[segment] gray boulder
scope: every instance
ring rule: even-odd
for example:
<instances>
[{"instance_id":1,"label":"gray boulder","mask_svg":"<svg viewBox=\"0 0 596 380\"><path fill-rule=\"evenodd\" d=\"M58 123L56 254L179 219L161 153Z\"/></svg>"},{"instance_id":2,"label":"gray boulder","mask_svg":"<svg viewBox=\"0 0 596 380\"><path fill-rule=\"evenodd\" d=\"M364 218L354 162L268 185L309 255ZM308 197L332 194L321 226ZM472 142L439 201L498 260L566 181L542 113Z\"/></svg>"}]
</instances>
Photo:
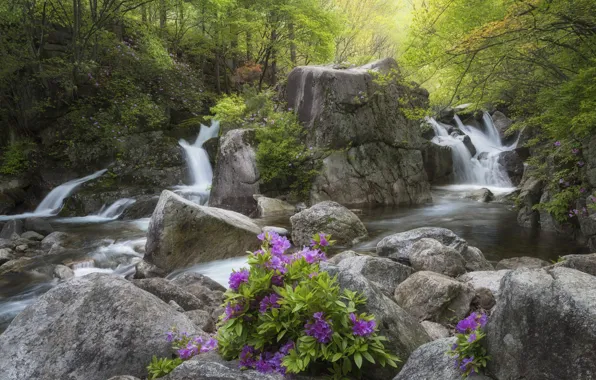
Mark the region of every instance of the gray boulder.
<instances>
[{"instance_id":1,"label":"gray boulder","mask_svg":"<svg viewBox=\"0 0 596 380\"><path fill-rule=\"evenodd\" d=\"M336 241L338 246L352 246L369 235L364 225L356 215L345 207L335 202L330 201L326 201L317 204L291 217L290 219L292 226L292 239L295 245L299 247L309 244L312 236L318 233L332 234L332 239Z\"/></svg>"},{"instance_id":2,"label":"gray boulder","mask_svg":"<svg viewBox=\"0 0 596 380\"><path fill-rule=\"evenodd\" d=\"M415 273L397 287L395 294L395 299L400 306L420 321L428 320L444 324L465 318L470 310L470 306L475 296L475 292L473 288L468 285L441 274L433 272L424 271Z\"/></svg>"},{"instance_id":3,"label":"gray boulder","mask_svg":"<svg viewBox=\"0 0 596 380\"><path fill-rule=\"evenodd\" d=\"M74 271L70 268L64 265L56 265L53 270L53 275L54 277L64 281L64 280L68 280L74 277L75 276Z\"/></svg>"},{"instance_id":4,"label":"gray boulder","mask_svg":"<svg viewBox=\"0 0 596 380\"><path fill-rule=\"evenodd\" d=\"M204 310L191 310L184 313L199 329L207 333L216 333L216 322L209 312Z\"/></svg>"},{"instance_id":5,"label":"gray boulder","mask_svg":"<svg viewBox=\"0 0 596 380\"><path fill-rule=\"evenodd\" d=\"M524 172L524 166L523 161L515 151L505 151L500 153L497 160L500 165L505 169L513 185L517 186L521 182Z\"/></svg>"},{"instance_id":6,"label":"gray boulder","mask_svg":"<svg viewBox=\"0 0 596 380\"><path fill-rule=\"evenodd\" d=\"M209 200L210 206L236 211L249 216L255 216L257 212L257 202L252 195L260 193L260 175L256 161L256 149L257 145L255 129L236 129L227 132L221 139L218 158L214 171L213 183Z\"/></svg>"},{"instance_id":7,"label":"gray boulder","mask_svg":"<svg viewBox=\"0 0 596 380\"><path fill-rule=\"evenodd\" d=\"M7 239L13 239L13 234L20 235L23 231L23 225L22 220L18 219L7 221L0 232L0 238Z\"/></svg>"},{"instance_id":8,"label":"gray boulder","mask_svg":"<svg viewBox=\"0 0 596 380\"><path fill-rule=\"evenodd\" d=\"M269 198L261 195L253 195L257 202L257 215L262 218L269 217L290 216L295 213L295 206L292 205L282 200L273 198Z\"/></svg>"},{"instance_id":9,"label":"gray boulder","mask_svg":"<svg viewBox=\"0 0 596 380\"><path fill-rule=\"evenodd\" d=\"M54 232L54 230L50 223L47 220L39 218L27 218L24 222L24 230L29 231L33 231L45 236L49 235L50 233Z\"/></svg>"},{"instance_id":10,"label":"gray boulder","mask_svg":"<svg viewBox=\"0 0 596 380\"><path fill-rule=\"evenodd\" d=\"M126 220L132 220L151 217L156 206L159 200L159 196L149 195L151 196L140 196L135 198L135 202L133 203L125 209L119 219Z\"/></svg>"},{"instance_id":11,"label":"gray boulder","mask_svg":"<svg viewBox=\"0 0 596 380\"><path fill-rule=\"evenodd\" d=\"M448 229L432 227L423 227L391 235L381 240L377 245L377 254L382 257L389 257L395 259L409 260L412 247L416 242L424 238L428 238L437 240L442 244L454 249L461 254L466 250L468 246L467 242Z\"/></svg>"},{"instance_id":12,"label":"gray boulder","mask_svg":"<svg viewBox=\"0 0 596 380\"><path fill-rule=\"evenodd\" d=\"M475 200L479 202L488 203L494 200L495 198L494 194L488 189L484 188L477 190L465 194L465 197L469 199Z\"/></svg>"},{"instance_id":13,"label":"gray boulder","mask_svg":"<svg viewBox=\"0 0 596 380\"><path fill-rule=\"evenodd\" d=\"M582 254L572 255L567 255L562 257L562 261L555 264L555 267L564 267L578 270L591 275L596 276L596 252L591 254L581 255Z\"/></svg>"},{"instance_id":14,"label":"gray boulder","mask_svg":"<svg viewBox=\"0 0 596 380\"><path fill-rule=\"evenodd\" d=\"M465 265L465 261L461 254L454 249L444 245L435 239L423 238L412 245L410 252L410 262L415 271L430 271L443 274L452 277L456 277L466 272Z\"/></svg>"},{"instance_id":15,"label":"gray boulder","mask_svg":"<svg viewBox=\"0 0 596 380\"><path fill-rule=\"evenodd\" d=\"M27 231L22 234L21 237L23 239L38 241L42 241L44 238L44 236L36 232L32 231Z\"/></svg>"},{"instance_id":16,"label":"gray boulder","mask_svg":"<svg viewBox=\"0 0 596 380\"><path fill-rule=\"evenodd\" d=\"M489 370L499 379L553 380L570 379L592 379L596 371L596 351L594 347L596 334L596 277L568 268L556 268L551 270L535 269L522 269L510 272L502 279L501 296L503 302L499 302L491 314L487 327L487 344L488 354L493 358L489 363Z\"/></svg>"},{"instance_id":17,"label":"gray boulder","mask_svg":"<svg viewBox=\"0 0 596 380\"><path fill-rule=\"evenodd\" d=\"M131 376L123 375L125 376L118 376L112 377L109 379L107 380L140 380L139 378Z\"/></svg>"},{"instance_id":18,"label":"gray boulder","mask_svg":"<svg viewBox=\"0 0 596 380\"><path fill-rule=\"evenodd\" d=\"M393 380L462 380L462 374L454 365L454 359L445 353L451 349L457 338L444 338L425 344L414 351L399 373ZM467 378L471 380L490 380L490 378L483 375L472 375Z\"/></svg>"},{"instance_id":19,"label":"gray boulder","mask_svg":"<svg viewBox=\"0 0 596 380\"><path fill-rule=\"evenodd\" d=\"M149 279L145 279L133 280L132 283L136 286L156 296L166 303L173 301L182 307L183 311L188 311L201 309L205 306L200 300L190 293L178 286L163 278L151 278Z\"/></svg>"},{"instance_id":20,"label":"gray boulder","mask_svg":"<svg viewBox=\"0 0 596 380\"><path fill-rule=\"evenodd\" d=\"M145 376L147 364L151 361L152 356L165 357L170 355L170 345L165 338L165 334L173 325L190 334L196 333L194 325L187 317L176 312L164 302L119 277L101 274L93 274L60 284L46 293L17 316L0 338L0 372L3 380L51 380L60 379L83 380L102 380L124 373L139 377Z\"/></svg>"},{"instance_id":21,"label":"gray boulder","mask_svg":"<svg viewBox=\"0 0 596 380\"><path fill-rule=\"evenodd\" d=\"M497 263L496 268L497 270L506 269L510 269L527 268L532 269L545 267L550 265L550 263L544 260L538 258L532 257L517 257L505 259L502 260Z\"/></svg>"},{"instance_id":22,"label":"gray boulder","mask_svg":"<svg viewBox=\"0 0 596 380\"><path fill-rule=\"evenodd\" d=\"M63 245L67 241L70 236L68 233L55 231L46 236L41 242L41 249L45 251L49 251L53 247L56 245L59 246Z\"/></svg>"},{"instance_id":23,"label":"gray boulder","mask_svg":"<svg viewBox=\"0 0 596 380\"><path fill-rule=\"evenodd\" d=\"M143 279L160 277L164 277L167 275L166 271L160 268L153 264L149 263L144 260L140 260L135 266L135 270L134 279Z\"/></svg>"},{"instance_id":24,"label":"gray boulder","mask_svg":"<svg viewBox=\"0 0 596 380\"><path fill-rule=\"evenodd\" d=\"M358 257L359 255L358 253L354 251L348 250L349 251L344 251L332 257L327 260L327 263L334 265L338 265L340 262L346 259L351 258Z\"/></svg>"},{"instance_id":25,"label":"gray boulder","mask_svg":"<svg viewBox=\"0 0 596 380\"><path fill-rule=\"evenodd\" d=\"M360 274L377 286L387 295L391 297L399 284L407 279L414 271L411 267L398 263L390 259L368 256L358 256L342 259L337 266L342 270L355 272Z\"/></svg>"},{"instance_id":26,"label":"gray boulder","mask_svg":"<svg viewBox=\"0 0 596 380\"><path fill-rule=\"evenodd\" d=\"M497 271L479 271L466 273L458 278L458 280L473 287L476 292L478 292L482 289L488 289L498 302L500 295L500 284L503 277L512 270L499 270Z\"/></svg>"},{"instance_id":27,"label":"gray boulder","mask_svg":"<svg viewBox=\"0 0 596 380\"><path fill-rule=\"evenodd\" d=\"M454 137L461 141L468 150L470 153L473 158L477 153L477 151L469 135L462 135L452 134L452 137Z\"/></svg>"},{"instance_id":28,"label":"gray boulder","mask_svg":"<svg viewBox=\"0 0 596 380\"><path fill-rule=\"evenodd\" d=\"M433 322L429 321L422 321L421 324L428 334L432 340L436 340L450 337L450 331L444 326L438 323Z\"/></svg>"},{"instance_id":29,"label":"gray boulder","mask_svg":"<svg viewBox=\"0 0 596 380\"><path fill-rule=\"evenodd\" d=\"M465 261L465 269L469 271L489 271L494 269L492 265L485 257L481 250L475 247L468 246L467 250L463 251L462 255Z\"/></svg>"},{"instance_id":30,"label":"gray boulder","mask_svg":"<svg viewBox=\"0 0 596 380\"><path fill-rule=\"evenodd\" d=\"M450 146L443 146L430 142L422 150L424 168L426 172L428 179L431 184L442 184L448 182L453 171L453 158Z\"/></svg>"},{"instance_id":31,"label":"gray boulder","mask_svg":"<svg viewBox=\"0 0 596 380\"><path fill-rule=\"evenodd\" d=\"M224 298L223 294L226 290L224 287L215 281L208 277L197 273L190 272L186 272L172 279L171 283L183 289L197 298L204 304L204 310L212 312L221 306Z\"/></svg>"},{"instance_id":32,"label":"gray boulder","mask_svg":"<svg viewBox=\"0 0 596 380\"><path fill-rule=\"evenodd\" d=\"M185 199L165 189L150 221L147 238L145 260L167 271L187 267L194 264L243 255L258 248L259 242L256 237L262 230L249 218L236 212L210 207L200 206Z\"/></svg>"},{"instance_id":33,"label":"gray boulder","mask_svg":"<svg viewBox=\"0 0 596 380\"><path fill-rule=\"evenodd\" d=\"M525 170L520 186L521 190L518 198L520 206L517 218L518 224L523 227L530 228L539 228L540 224L540 213L532 208L539 203L543 192L544 184L542 180L530 176L530 170Z\"/></svg>"},{"instance_id":34,"label":"gray boulder","mask_svg":"<svg viewBox=\"0 0 596 380\"><path fill-rule=\"evenodd\" d=\"M0 249L0 266L16 258L12 251L13 250L11 250L7 248L4 248Z\"/></svg>"},{"instance_id":35,"label":"gray boulder","mask_svg":"<svg viewBox=\"0 0 596 380\"><path fill-rule=\"evenodd\" d=\"M493 122L495 127L499 133L502 143L507 145L513 143L515 140L515 134L509 134L507 133L509 129L513 124L513 121L506 116L506 115L499 111L495 111L492 115Z\"/></svg>"}]
</instances>

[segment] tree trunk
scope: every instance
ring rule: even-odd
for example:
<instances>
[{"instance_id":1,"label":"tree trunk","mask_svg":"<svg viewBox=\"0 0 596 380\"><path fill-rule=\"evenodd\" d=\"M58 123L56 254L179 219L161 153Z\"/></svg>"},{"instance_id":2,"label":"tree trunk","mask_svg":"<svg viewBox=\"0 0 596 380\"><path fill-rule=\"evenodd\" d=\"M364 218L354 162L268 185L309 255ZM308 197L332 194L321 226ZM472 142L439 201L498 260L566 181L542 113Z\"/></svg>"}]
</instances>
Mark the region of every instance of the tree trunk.
<instances>
[{"instance_id":1,"label":"tree trunk","mask_svg":"<svg viewBox=\"0 0 596 380\"><path fill-rule=\"evenodd\" d=\"M247 62L251 62L252 60L252 33L247 31L246 36L246 58Z\"/></svg>"},{"instance_id":2,"label":"tree trunk","mask_svg":"<svg viewBox=\"0 0 596 380\"><path fill-rule=\"evenodd\" d=\"M277 57L276 44L278 36L277 31L274 29L271 34L271 80L270 82L272 86L275 86L276 82L277 70L277 63L276 59Z\"/></svg>"},{"instance_id":3,"label":"tree trunk","mask_svg":"<svg viewBox=\"0 0 596 380\"><path fill-rule=\"evenodd\" d=\"M160 24L159 24L161 31L162 29L162 32L166 25L167 17L167 13L166 4L165 0L160 0L159 5L159 12L160 16L159 20Z\"/></svg>"},{"instance_id":4,"label":"tree trunk","mask_svg":"<svg viewBox=\"0 0 596 380\"><path fill-rule=\"evenodd\" d=\"M221 93L220 73L220 57L219 50L217 50L215 56L215 74L216 90L218 95L222 94Z\"/></svg>"},{"instance_id":5,"label":"tree trunk","mask_svg":"<svg viewBox=\"0 0 596 380\"><path fill-rule=\"evenodd\" d=\"M294 67L297 65L297 57L295 39L294 23L290 22L288 25L288 29L290 44L290 56L291 62Z\"/></svg>"}]
</instances>

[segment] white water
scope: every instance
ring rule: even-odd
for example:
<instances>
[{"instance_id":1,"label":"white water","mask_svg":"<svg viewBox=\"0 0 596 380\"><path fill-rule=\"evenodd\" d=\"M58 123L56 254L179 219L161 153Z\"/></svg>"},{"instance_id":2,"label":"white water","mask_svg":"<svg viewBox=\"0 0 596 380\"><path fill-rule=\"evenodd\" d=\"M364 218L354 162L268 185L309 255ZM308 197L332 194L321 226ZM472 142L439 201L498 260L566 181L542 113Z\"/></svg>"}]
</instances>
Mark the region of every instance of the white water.
<instances>
[{"instance_id":1,"label":"white water","mask_svg":"<svg viewBox=\"0 0 596 380\"><path fill-rule=\"evenodd\" d=\"M213 170L210 163L208 154L202 146L206 141L218 135L220 126L219 121L212 121L211 127L201 125L201 130L194 144L192 145L185 140L181 139L179 143L184 150L185 155L189 170L192 184L188 186L180 186L175 189L182 194L187 198L199 204L207 204L213 179Z\"/></svg>"},{"instance_id":2,"label":"white water","mask_svg":"<svg viewBox=\"0 0 596 380\"><path fill-rule=\"evenodd\" d=\"M103 223L111 221L117 220L127 208L136 202L136 200L128 198L124 198L116 201L108 207L105 205L100 209L98 213L82 217L76 217L64 218L56 219L56 222L65 223Z\"/></svg>"},{"instance_id":3,"label":"white water","mask_svg":"<svg viewBox=\"0 0 596 380\"><path fill-rule=\"evenodd\" d=\"M247 267L248 257L244 256L245 257L240 257L199 264L183 269L175 271L168 275L166 278L171 280L187 272L199 273L207 276L219 283L224 287L228 288L229 277L233 270L238 270L244 267Z\"/></svg>"},{"instance_id":4,"label":"white water","mask_svg":"<svg viewBox=\"0 0 596 380\"><path fill-rule=\"evenodd\" d=\"M0 216L0 220L23 219L33 217L49 217L57 215L62 209L64 200L78 188L78 187L87 182L96 179L105 173L108 169L104 169L85 177L69 181L53 189L41 202L34 212L27 213L16 215L6 215Z\"/></svg>"},{"instance_id":5,"label":"white water","mask_svg":"<svg viewBox=\"0 0 596 380\"><path fill-rule=\"evenodd\" d=\"M461 185L478 186L496 188L512 188L513 186L504 168L498 162L499 153L515 149L517 143L507 146L502 144L499 134L489 114L485 112L483 118L484 126L483 130L464 124L456 114L454 120L460 130L469 136L477 151L476 155L472 156L469 150L459 138L449 135L448 131L451 125L441 123L431 118L427 119L434 129L435 135L433 142L439 145L450 146L452 150L454 169L454 179L456 184ZM487 154L486 159L479 159L479 155L483 153Z\"/></svg>"}]
</instances>

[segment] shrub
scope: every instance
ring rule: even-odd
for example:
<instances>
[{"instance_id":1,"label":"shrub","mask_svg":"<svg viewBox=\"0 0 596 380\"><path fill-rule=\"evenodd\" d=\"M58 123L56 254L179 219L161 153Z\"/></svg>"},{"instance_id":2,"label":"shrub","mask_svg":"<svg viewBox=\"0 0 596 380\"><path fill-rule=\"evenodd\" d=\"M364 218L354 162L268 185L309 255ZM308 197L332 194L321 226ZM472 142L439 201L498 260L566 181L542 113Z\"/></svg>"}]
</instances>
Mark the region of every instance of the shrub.
<instances>
[{"instance_id":1,"label":"shrub","mask_svg":"<svg viewBox=\"0 0 596 380\"><path fill-rule=\"evenodd\" d=\"M487 361L490 359L480 341L486 336L482 330L487 322L487 314L474 312L469 316L458 323L456 327L457 333L456 335L457 341L447 353L455 358L455 366L462 371L462 376L465 378L474 373L478 373L486 367Z\"/></svg>"},{"instance_id":2,"label":"shrub","mask_svg":"<svg viewBox=\"0 0 596 380\"><path fill-rule=\"evenodd\" d=\"M311 246L291 255L284 254L290 247L289 240L274 233L258 235L263 243L261 249L251 254L248 261L250 268L234 272L230 277L230 288L225 295L225 312L221 319L217 335L220 352L225 359L240 359L241 368L253 368L264 373L277 372L283 374L327 369L333 378L340 379L349 373L358 376L364 360L382 365L396 366L397 358L386 351L383 345L384 337L377 335L374 317L365 313L357 314L357 308L366 301L362 296L348 290L340 291L337 280L324 271L320 271L319 262L325 259L325 249L333 243L328 235L320 234L313 238Z\"/></svg>"},{"instance_id":3,"label":"shrub","mask_svg":"<svg viewBox=\"0 0 596 380\"><path fill-rule=\"evenodd\" d=\"M34 146L31 142L26 140L22 140L11 144L7 147L2 156L2 164L0 167L0 174L12 175L16 175L24 172L28 169L30 165L28 157L28 151Z\"/></svg>"}]
</instances>

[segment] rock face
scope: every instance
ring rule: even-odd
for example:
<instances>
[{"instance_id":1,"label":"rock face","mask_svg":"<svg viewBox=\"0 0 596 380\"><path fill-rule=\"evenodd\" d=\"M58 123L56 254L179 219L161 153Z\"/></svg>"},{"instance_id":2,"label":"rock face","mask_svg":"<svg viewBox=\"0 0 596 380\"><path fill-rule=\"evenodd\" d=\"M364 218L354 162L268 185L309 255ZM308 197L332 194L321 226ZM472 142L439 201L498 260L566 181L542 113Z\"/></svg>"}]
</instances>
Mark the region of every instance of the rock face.
<instances>
[{"instance_id":1,"label":"rock face","mask_svg":"<svg viewBox=\"0 0 596 380\"><path fill-rule=\"evenodd\" d=\"M45 236L55 231L49 222L43 219L39 218L29 218L24 220L24 230L29 231L33 231Z\"/></svg>"},{"instance_id":2,"label":"rock face","mask_svg":"<svg viewBox=\"0 0 596 380\"><path fill-rule=\"evenodd\" d=\"M422 321L421 324L424 328L432 340L436 340L446 338L448 338L450 334L448 329L442 325L438 323L427 321Z\"/></svg>"},{"instance_id":3,"label":"rock face","mask_svg":"<svg viewBox=\"0 0 596 380\"><path fill-rule=\"evenodd\" d=\"M453 158L451 148L447 146L442 146L429 142L422 151L424 168L427 174L428 179L431 184L443 184L448 182L453 171Z\"/></svg>"},{"instance_id":4,"label":"rock face","mask_svg":"<svg viewBox=\"0 0 596 380\"><path fill-rule=\"evenodd\" d=\"M596 371L596 352L593 345L596 340L596 277L568 268L556 268L548 271L541 269L528 270L524 269L511 272L505 276L502 282L501 293L502 302L498 303L491 315L487 327L488 354L493 358L489 363L489 370L499 379L555 380L566 379L592 379Z\"/></svg>"},{"instance_id":5,"label":"rock face","mask_svg":"<svg viewBox=\"0 0 596 380\"><path fill-rule=\"evenodd\" d=\"M176 285L165 279L159 278L153 278L149 279L133 280L134 285L156 296L166 303L173 301L180 305L184 311L188 311L200 309L205 305L201 301L192 294L188 292Z\"/></svg>"},{"instance_id":6,"label":"rock face","mask_svg":"<svg viewBox=\"0 0 596 380\"><path fill-rule=\"evenodd\" d=\"M361 274L370 281L381 289L384 293L390 297L392 296L397 286L408 278L414 271L411 267L398 263L390 259L367 256L356 256L343 259L337 264L341 270L350 271Z\"/></svg>"},{"instance_id":7,"label":"rock face","mask_svg":"<svg viewBox=\"0 0 596 380\"><path fill-rule=\"evenodd\" d=\"M330 201L326 201L317 204L291 217L290 219L292 226L292 239L295 245L299 247L309 244L313 235L321 232L332 235L332 239L337 241L337 245L342 246L352 246L369 235L364 225L354 213L338 203Z\"/></svg>"},{"instance_id":8,"label":"rock face","mask_svg":"<svg viewBox=\"0 0 596 380\"><path fill-rule=\"evenodd\" d=\"M445 354L457 340L454 338L445 338L425 344L412 353L409 359L400 372L393 380L459 380L463 377L461 373L453 364L454 359ZM476 380L490 380L490 378L482 375L472 375L467 379Z\"/></svg>"},{"instance_id":9,"label":"rock face","mask_svg":"<svg viewBox=\"0 0 596 380\"><path fill-rule=\"evenodd\" d=\"M260 217L270 217L289 216L294 214L295 210L294 206L282 200L278 199L270 198L259 195L253 195L257 202L257 215Z\"/></svg>"},{"instance_id":10,"label":"rock face","mask_svg":"<svg viewBox=\"0 0 596 380\"><path fill-rule=\"evenodd\" d=\"M285 93L288 106L296 110L299 120L306 126L308 145L338 150L323 161L323 167L311 190L311 203L323 200L332 200L345 204L416 204L430 201L430 188L424 167L421 151L423 143L418 122L407 118L405 110L426 105L428 101L428 93L421 89L411 89L401 84L397 77L385 85L375 80L375 76L398 72L397 63L391 58L365 66L346 70L338 70L330 67L312 66L295 68L289 75ZM407 103L399 103L405 97L409 98Z\"/></svg>"},{"instance_id":11,"label":"rock face","mask_svg":"<svg viewBox=\"0 0 596 380\"><path fill-rule=\"evenodd\" d=\"M397 287L395 294L395 299L399 305L412 315L421 321L426 320L442 323L447 323L455 319L459 320L464 318L468 313L470 309L470 305L475 296L474 289L470 286L438 273L424 271L415 273Z\"/></svg>"},{"instance_id":12,"label":"rock face","mask_svg":"<svg viewBox=\"0 0 596 380\"><path fill-rule=\"evenodd\" d=\"M427 227L423 227L412 230L388 236L380 241L377 246L377 254L382 257L389 257L395 259L400 259L409 260L412 247L416 242L424 238L434 239L447 246L454 249L461 254L466 250L468 246L467 242L449 230L444 228Z\"/></svg>"},{"instance_id":13,"label":"rock face","mask_svg":"<svg viewBox=\"0 0 596 380\"><path fill-rule=\"evenodd\" d=\"M231 211L210 207L199 206L165 189L150 221L146 249L145 260L159 267L168 271L189 266L198 263L244 255L246 251L258 249L258 241L255 236L262 231L251 219L243 215Z\"/></svg>"},{"instance_id":14,"label":"rock face","mask_svg":"<svg viewBox=\"0 0 596 380\"><path fill-rule=\"evenodd\" d=\"M544 260L538 258L530 257L513 257L515 258L504 259L498 262L496 268L497 270L504 269L532 268L540 268L545 267L550 265L550 263Z\"/></svg>"},{"instance_id":15,"label":"rock face","mask_svg":"<svg viewBox=\"0 0 596 380\"><path fill-rule=\"evenodd\" d=\"M471 199L475 200L479 202L488 203L494 200L495 198L494 194L488 189L484 188L477 190L467 193L466 193L465 197Z\"/></svg>"},{"instance_id":16,"label":"rock face","mask_svg":"<svg viewBox=\"0 0 596 380\"><path fill-rule=\"evenodd\" d=\"M504 151L499 154L498 159L498 163L504 167L512 183L517 186L521 181L522 177L524 173L524 165L522 160L519 156L515 151Z\"/></svg>"},{"instance_id":17,"label":"rock face","mask_svg":"<svg viewBox=\"0 0 596 380\"><path fill-rule=\"evenodd\" d=\"M517 220L520 226L530 228L539 228L540 224L540 212L533 210L533 206L539 203L543 192L543 182L540 180L529 176L528 171L526 171L520 184L521 190L519 197L520 203Z\"/></svg>"},{"instance_id":18,"label":"rock face","mask_svg":"<svg viewBox=\"0 0 596 380\"><path fill-rule=\"evenodd\" d=\"M48 380L61 379L84 380L102 380L124 373L142 377L146 374L146 367L153 355L166 356L170 354L169 344L163 336L173 325L194 335L195 328L188 318L176 312L164 302L118 277L100 274L92 274L84 277L73 279L57 286L42 296L15 318L9 327L0 337L0 372L3 380Z\"/></svg>"},{"instance_id":19,"label":"rock face","mask_svg":"<svg viewBox=\"0 0 596 380\"><path fill-rule=\"evenodd\" d=\"M260 177L256 161L256 131L249 129L237 129L227 132L221 139L218 158L215 169L209 202L210 206L236 211L246 215L253 216L257 214L257 202L252 195L260 193L259 181Z\"/></svg>"},{"instance_id":20,"label":"rock face","mask_svg":"<svg viewBox=\"0 0 596 380\"><path fill-rule=\"evenodd\" d=\"M495 111L492 115L493 122L495 127L499 133L502 143L509 145L515 141L515 134L511 135L507 134L507 132L512 125L513 125L513 121L506 116L506 115L499 111Z\"/></svg>"},{"instance_id":21,"label":"rock face","mask_svg":"<svg viewBox=\"0 0 596 380\"><path fill-rule=\"evenodd\" d=\"M410 256L410 262L415 271L430 271L443 274L452 277L456 277L466 272L464 258L454 249L444 245L433 239L423 238L417 242L411 247Z\"/></svg>"},{"instance_id":22,"label":"rock face","mask_svg":"<svg viewBox=\"0 0 596 380\"><path fill-rule=\"evenodd\" d=\"M10 220L5 224L0 232L0 238L5 239L10 239L12 238L14 234L19 235L23 232L23 224L21 220L17 219L13 220Z\"/></svg>"}]
</instances>

